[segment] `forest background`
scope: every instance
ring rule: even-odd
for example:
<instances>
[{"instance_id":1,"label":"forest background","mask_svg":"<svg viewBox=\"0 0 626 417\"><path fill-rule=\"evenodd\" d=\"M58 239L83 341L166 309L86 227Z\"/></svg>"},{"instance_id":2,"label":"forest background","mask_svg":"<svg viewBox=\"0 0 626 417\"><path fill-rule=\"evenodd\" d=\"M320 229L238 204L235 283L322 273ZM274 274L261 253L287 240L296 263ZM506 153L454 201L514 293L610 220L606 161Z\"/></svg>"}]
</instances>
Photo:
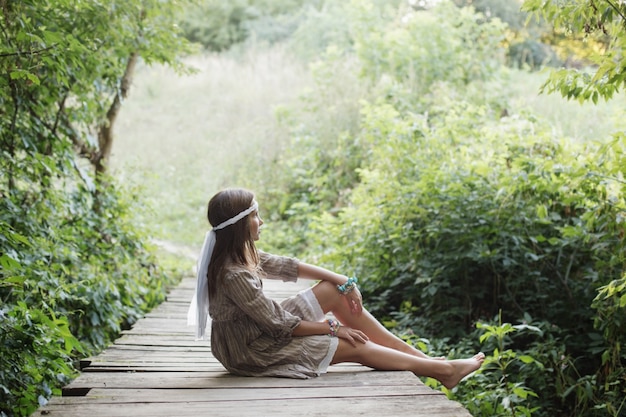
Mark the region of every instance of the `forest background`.
<instances>
[{"instance_id":1,"label":"forest background","mask_svg":"<svg viewBox=\"0 0 626 417\"><path fill-rule=\"evenodd\" d=\"M450 392L429 378L424 381L461 403L475 416L617 416L625 414L626 282L624 272L624 85L625 4L617 1L522 2L505 0L405 1L198 0L193 2L58 0L1 1L0 161L0 415L29 415L75 375L75 360L98 351L160 301L183 274L188 274L207 226L204 213L208 198L221 187L244 186L256 191L266 224L260 248L322 265L359 278L366 306L396 333L429 354L457 357L480 349L488 354L484 368Z\"/></svg>"}]
</instances>

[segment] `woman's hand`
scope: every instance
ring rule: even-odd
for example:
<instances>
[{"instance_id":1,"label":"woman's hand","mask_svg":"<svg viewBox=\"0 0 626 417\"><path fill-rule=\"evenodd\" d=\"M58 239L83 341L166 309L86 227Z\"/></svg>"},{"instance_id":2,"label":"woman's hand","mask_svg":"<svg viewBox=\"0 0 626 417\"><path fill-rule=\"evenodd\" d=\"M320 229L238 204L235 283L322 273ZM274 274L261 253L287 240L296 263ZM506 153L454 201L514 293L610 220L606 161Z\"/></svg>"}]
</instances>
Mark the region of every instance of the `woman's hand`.
<instances>
[{"instance_id":1,"label":"woman's hand","mask_svg":"<svg viewBox=\"0 0 626 417\"><path fill-rule=\"evenodd\" d=\"M352 314L359 315L361 314L363 309L362 300L362 296L357 286L353 290L346 294L342 295L345 299Z\"/></svg>"},{"instance_id":2,"label":"woman's hand","mask_svg":"<svg viewBox=\"0 0 626 417\"><path fill-rule=\"evenodd\" d=\"M338 338L344 339L349 342L352 346L356 347L358 343L366 343L369 339L366 334L359 330L343 326L340 326L336 333Z\"/></svg>"}]
</instances>

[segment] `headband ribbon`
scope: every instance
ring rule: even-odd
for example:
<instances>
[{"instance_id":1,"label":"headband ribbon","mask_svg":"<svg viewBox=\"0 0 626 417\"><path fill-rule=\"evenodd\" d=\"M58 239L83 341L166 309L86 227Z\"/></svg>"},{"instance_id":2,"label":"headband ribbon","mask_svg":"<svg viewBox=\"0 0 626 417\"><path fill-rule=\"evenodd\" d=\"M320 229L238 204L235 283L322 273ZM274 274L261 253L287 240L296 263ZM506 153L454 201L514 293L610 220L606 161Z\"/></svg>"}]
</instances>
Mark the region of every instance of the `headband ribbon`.
<instances>
[{"instance_id":1,"label":"headband ribbon","mask_svg":"<svg viewBox=\"0 0 626 417\"><path fill-rule=\"evenodd\" d=\"M187 324L191 326L196 326L196 340L205 340L205 336L209 307L208 280L207 274L209 265L215 245L216 237L215 231L222 229L236 223L254 211L258 209L258 205L255 201L249 208L241 212L235 216L221 223L206 233L204 242L202 247L197 265L197 278L196 289L189 308L187 316Z\"/></svg>"}]
</instances>

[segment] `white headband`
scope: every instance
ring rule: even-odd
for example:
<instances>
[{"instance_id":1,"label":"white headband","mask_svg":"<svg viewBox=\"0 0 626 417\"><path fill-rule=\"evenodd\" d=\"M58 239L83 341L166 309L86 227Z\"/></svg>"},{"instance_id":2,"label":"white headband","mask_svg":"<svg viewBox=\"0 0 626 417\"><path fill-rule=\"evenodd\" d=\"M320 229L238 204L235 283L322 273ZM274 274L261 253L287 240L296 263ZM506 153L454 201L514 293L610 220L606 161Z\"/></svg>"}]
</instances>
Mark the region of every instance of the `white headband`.
<instances>
[{"instance_id":1,"label":"white headband","mask_svg":"<svg viewBox=\"0 0 626 417\"><path fill-rule=\"evenodd\" d=\"M208 268L215 244L216 238L216 231L234 224L259 208L257 202L253 202L252 206L233 217L221 223L206 233L197 266L197 277L196 290L188 311L187 320L188 325L192 326L196 325L196 340L205 339L205 333L208 316L209 305L208 284L208 280L207 276Z\"/></svg>"}]
</instances>

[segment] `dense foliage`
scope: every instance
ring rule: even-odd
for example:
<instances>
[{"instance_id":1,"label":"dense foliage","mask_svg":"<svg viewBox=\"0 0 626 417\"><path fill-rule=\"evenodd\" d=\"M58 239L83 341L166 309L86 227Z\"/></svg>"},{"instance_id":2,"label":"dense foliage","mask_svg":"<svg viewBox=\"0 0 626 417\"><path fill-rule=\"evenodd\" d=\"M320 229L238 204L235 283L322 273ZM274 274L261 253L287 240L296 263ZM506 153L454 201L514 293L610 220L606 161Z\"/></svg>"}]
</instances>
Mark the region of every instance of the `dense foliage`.
<instances>
[{"instance_id":1,"label":"dense foliage","mask_svg":"<svg viewBox=\"0 0 626 417\"><path fill-rule=\"evenodd\" d=\"M208 50L215 51L223 51L243 42L252 36L261 36L265 41L274 42L285 40L292 34L300 22L304 4L309 3L313 7L320 2L305 2L301 0L234 0L226 2L219 0L198 0L186 12L181 25L186 37L191 41L199 44Z\"/></svg>"},{"instance_id":2,"label":"dense foliage","mask_svg":"<svg viewBox=\"0 0 626 417\"><path fill-rule=\"evenodd\" d=\"M181 25L185 35L188 39L201 45L205 50L222 52L247 43L257 44L283 42L294 46L298 55L314 60L329 44L351 43L352 39L346 32L347 13L352 13L347 2L284 0L240 0L225 2L217 0L198 0L187 11ZM600 44L593 42L591 46L581 42L574 46L571 42L564 41L562 32L554 33L550 25L542 18L528 21L528 15L521 10L521 0L453 0L458 7L470 6L481 13L481 19L489 20L498 19L507 24L503 45L508 65L539 70L545 66L576 65ZM369 2L395 10L401 5L411 4L415 9L422 9L437 1L423 1L376 0ZM571 50L577 51L577 61L570 61Z\"/></svg>"},{"instance_id":3,"label":"dense foliage","mask_svg":"<svg viewBox=\"0 0 626 417\"><path fill-rule=\"evenodd\" d=\"M128 90L132 66L139 55L148 62L169 62L176 65L175 56L187 49L173 25L175 7L158 1L137 1L103 2L87 0L0 2L0 133L0 267L0 415L29 415L73 375L73 361L78 354L86 355L104 347L120 330L134 322L142 313L162 300L168 279L156 265L145 241L145 232L134 221L133 211L145 208L132 196L136 192L117 185L106 174L106 164L110 149L110 130L122 100Z\"/></svg>"},{"instance_id":4,"label":"dense foliage","mask_svg":"<svg viewBox=\"0 0 626 417\"><path fill-rule=\"evenodd\" d=\"M281 113L281 119L292 132L292 143L264 175L262 184L247 178L248 186L259 189L268 220L282 223L280 239L265 242L269 247L360 276L367 306L409 340L436 354L466 354L481 348L489 354L484 370L449 393L477 416L509 415L566 416L620 415L625 411L626 375L624 360L626 297L624 222L624 177L626 136L621 132L583 144L559 135L531 110L512 113L507 91L511 73L504 67L506 52L498 46L507 40L502 22L467 9L458 10L448 2L418 10L405 6L393 10L367 2L352 2L345 12L351 43L342 38L314 63L315 74L342 74L337 86L327 77L320 77L304 112ZM346 93L338 97L327 94L329 85Z\"/></svg>"}]
</instances>

